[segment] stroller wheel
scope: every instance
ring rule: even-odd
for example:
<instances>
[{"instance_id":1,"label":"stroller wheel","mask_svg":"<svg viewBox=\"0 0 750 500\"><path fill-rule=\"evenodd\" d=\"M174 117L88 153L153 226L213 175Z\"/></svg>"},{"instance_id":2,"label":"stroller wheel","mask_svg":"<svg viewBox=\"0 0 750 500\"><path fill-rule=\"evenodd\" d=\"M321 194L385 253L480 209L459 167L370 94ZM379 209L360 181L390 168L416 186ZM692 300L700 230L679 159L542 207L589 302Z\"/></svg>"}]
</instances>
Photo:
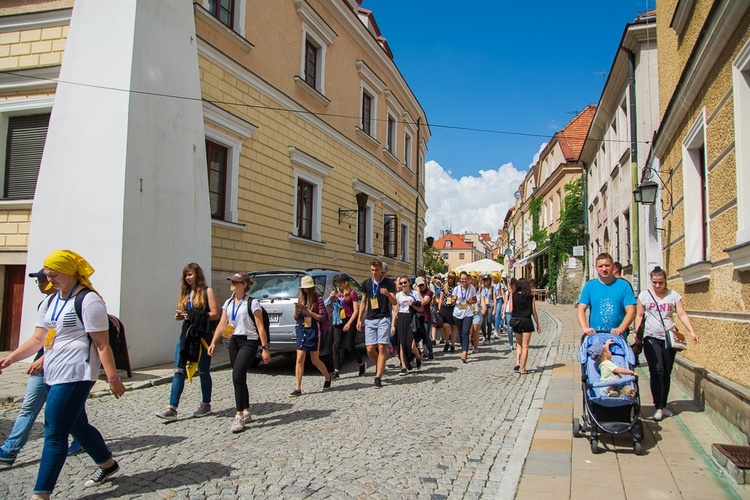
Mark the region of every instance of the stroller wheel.
<instances>
[{"instance_id":1,"label":"stroller wheel","mask_svg":"<svg viewBox=\"0 0 750 500\"><path fill-rule=\"evenodd\" d=\"M633 449L635 454L638 455L642 455L643 453L643 449L642 445L640 441L635 441L633 444Z\"/></svg>"},{"instance_id":2,"label":"stroller wheel","mask_svg":"<svg viewBox=\"0 0 750 500\"><path fill-rule=\"evenodd\" d=\"M593 439L590 441L591 451L594 455L595 454L599 453L598 441L597 439Z\"/></svg>"},{"instance_id":3,"label":"stroller wheel","mask_svg":"<svg viewBox=\"0 0 750 500\"><path fill-rule=\"evenodd\" d=\"M577 417L572 419L572 430L573 436L577 438L581 436L581 428L579 419Z\"/></svg>"},{"instance_id":4,"label":"stroller wheel","mask_svg":"<svg viewBox=\"0 0 750 500\"><path fill-rule=\"evenodd\" d=\"M639 441L643 439L644 436L643 425L641 421L638 421L635 425L633 435L635 439Z\"/></svg>"}]
</instances>

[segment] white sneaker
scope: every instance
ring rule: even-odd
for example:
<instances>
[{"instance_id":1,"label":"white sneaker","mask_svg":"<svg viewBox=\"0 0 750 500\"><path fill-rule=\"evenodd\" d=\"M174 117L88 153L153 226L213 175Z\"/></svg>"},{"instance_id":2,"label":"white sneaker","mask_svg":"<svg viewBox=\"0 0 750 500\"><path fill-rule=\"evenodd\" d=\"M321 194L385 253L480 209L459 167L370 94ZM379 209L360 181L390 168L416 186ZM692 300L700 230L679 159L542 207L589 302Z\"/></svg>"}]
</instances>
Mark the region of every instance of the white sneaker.
<instances>
[{"instance_id":1,"label":"white sneaker","mask_svg":"<svg viewBox=\"0 0 750 500\"><path fill-rule=\"evenodd\" d=\"M242 415L236 415L232 424L231 428L231 432L236 433L242 432L244 430L245 424Z\"/></svg>"},{"instance_id":2,"label":"white sneaker","mask_svg":"<svg viewBox=\"0 0 750 500\"><path fill-rule=\"evenodd\" d=\"M654 413L653 418L656 421L660 421L662 420L664 415L662 410L658 410Z\"/></svg>"},{"instance_id":3,"label":"white sneaker","mask_svg":"<svg viewBox=\"0 0 750 500\"><path fill-rule=\"evenodd\" d=\"M664 408L661 410L664 418L665 418L673 416L673 413L669 410L666 408Z\"/></svg>"},{"instance_id":4,"label":"white sneaker","mask_svg":"<svg viewBox=\"0 0 750 500\"><path fill-rule=\"evenodd\" d=\"M248 423L252 422L252 417L250 413L251 412L243 411L241 418L244 424L248 424Z\"/></svg>"}]
</instances>

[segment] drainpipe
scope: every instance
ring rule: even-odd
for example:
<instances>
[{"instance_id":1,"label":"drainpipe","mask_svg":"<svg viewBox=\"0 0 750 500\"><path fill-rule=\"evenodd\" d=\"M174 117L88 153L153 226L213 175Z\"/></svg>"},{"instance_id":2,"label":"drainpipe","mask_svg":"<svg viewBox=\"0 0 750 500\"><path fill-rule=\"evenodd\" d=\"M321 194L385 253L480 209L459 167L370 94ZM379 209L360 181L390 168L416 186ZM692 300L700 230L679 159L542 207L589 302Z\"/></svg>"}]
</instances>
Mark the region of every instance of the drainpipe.
<instances>
[{"instance_id":1,"label":"drainpipe","mask_svg":"<svg viewBox=\"0 0 750 500\"><path fill-rule=\"evenodd\" d=\"M583 265L584 283L589 280L589 273L587 256L589 253L589 247L588 242L589 238L588 195L587 175L588 167L584 162L581 162L583 202L583 232L582 236L584 248ZM589 256L589 258L593 258L595 256Z\"/></svg>"},{"instance_id":2,"label":"drainpipe","mask_svg":"<svg viewBox=\"0 0 750 500\"><path fill-rule=\"evenodd\" d=\"M419 190L421 162L419 161L420 155L420 143L421 115L417 121L416 147L417 153L417 158L416 179L415 183L417 194L415 198L415 235L414 239L415 243L414 273L416 275L418 271L418 257L421 250L420 246L421 246L418 235L419 235L419 201L421 196Z\"/></svg>"},{"instance_id":3,"label":"drainpipe","mask_svg":"<svg viewBox=\"0 0 750 500\"><path fill-rule=\"evenodd\" d=\"M630 134L631 140L630 149L631 171L631 193L637 188L639 181L639 176L637 158L637 130L636 107L635 70L635 53L623 47L628 56L629 88L630 112ZM633 279L633 283L634 291L636 295L640 292L640 266L641 259L640 252L640 220L639 205L631 196L631 219Z\"/></svg>"}]
</instances>

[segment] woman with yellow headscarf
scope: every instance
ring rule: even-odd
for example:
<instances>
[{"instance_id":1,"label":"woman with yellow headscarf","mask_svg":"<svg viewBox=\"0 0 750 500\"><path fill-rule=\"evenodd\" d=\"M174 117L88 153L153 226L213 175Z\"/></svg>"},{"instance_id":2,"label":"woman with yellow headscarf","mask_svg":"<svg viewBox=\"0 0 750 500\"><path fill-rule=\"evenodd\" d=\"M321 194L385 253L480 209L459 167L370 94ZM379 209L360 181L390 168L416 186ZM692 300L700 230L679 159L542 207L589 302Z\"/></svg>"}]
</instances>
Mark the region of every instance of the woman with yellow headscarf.
<instances>
[{"instance_id":1,"label":"woman with yellow headscarf","mask_svg":"<svg viewBox=\"0 0 750 500\"><path fill-rule=\"evenodd\" d=\"M17 360L26 358L44 346L44 380L49 389L45 412L45 440L33 498L48 498L52 492L67 456L69 435L73 435L99 467L84 486L96 486L117 471L119 467L98 430L89 424L85 409L85 403L99 374L100 365L104 368L112 392L118 399L126 390L117 374L114 358L108 342L109 323L106 307L97 293L87 293L82 300L80 318L75 308L76 296L87 288L95 292L88 278L94 273L93 267L81 256L70 250L57 250L48 255L44 262L44 271L50 284L58 292L40 304L37 314L36 328L31 338L0 362L0 372Z\"/></svg>"}]
</instances>

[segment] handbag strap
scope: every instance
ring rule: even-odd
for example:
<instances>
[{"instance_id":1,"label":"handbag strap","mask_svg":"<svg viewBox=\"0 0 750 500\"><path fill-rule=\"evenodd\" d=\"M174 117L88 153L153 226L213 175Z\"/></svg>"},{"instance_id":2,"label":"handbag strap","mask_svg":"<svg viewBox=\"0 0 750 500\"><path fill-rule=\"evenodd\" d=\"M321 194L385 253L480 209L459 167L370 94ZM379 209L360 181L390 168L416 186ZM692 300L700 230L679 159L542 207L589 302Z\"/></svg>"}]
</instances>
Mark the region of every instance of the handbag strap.
<instances>
[{"instance_id":1,"label":"handbag strap","mask_svg":"<svg viewBox=\"0 0 750 500\"><path fill-rule=\"evenodd\" d=\"M648 292L651 297L654 301L655 307L659 316L661 322L664 329L665 339L665 344L668 348L672 348L672 343L670 337L670 332L666 328L660 309L655 297L649 289Z\"/></svg>"}]
</instances>

